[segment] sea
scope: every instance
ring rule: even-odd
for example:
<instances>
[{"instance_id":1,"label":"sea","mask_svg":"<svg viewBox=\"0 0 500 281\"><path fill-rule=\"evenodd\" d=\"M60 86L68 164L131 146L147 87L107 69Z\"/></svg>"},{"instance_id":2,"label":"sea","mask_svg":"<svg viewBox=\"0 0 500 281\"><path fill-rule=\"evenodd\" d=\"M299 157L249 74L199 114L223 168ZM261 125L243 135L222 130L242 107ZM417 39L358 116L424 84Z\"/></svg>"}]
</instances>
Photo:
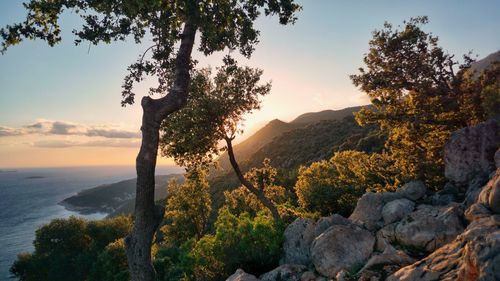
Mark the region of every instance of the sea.
<instances>
[{"instance_id":1,"label":"sea","mask_svg":"<svg viewBox=\"0 0 500 281\"><path fill-rule=\"evenodd\" d=\"M57 204L63 200L83 190L104 184L108 184L136 177L134 166L107 167L99 167L44 168L16 169L0 169L0 281L11 281L16 279L9 273L9 269L19 253L24 252L30 252L34 251L33 242L36 229L56 218L66 218L70 216L78 216L91 220L102 219L106 217L107 213L98 213L82 215L68 210ZM182 172L182 168L171 166L158 166L156 175L162 175Z\"/></svg>"}]
</instances>

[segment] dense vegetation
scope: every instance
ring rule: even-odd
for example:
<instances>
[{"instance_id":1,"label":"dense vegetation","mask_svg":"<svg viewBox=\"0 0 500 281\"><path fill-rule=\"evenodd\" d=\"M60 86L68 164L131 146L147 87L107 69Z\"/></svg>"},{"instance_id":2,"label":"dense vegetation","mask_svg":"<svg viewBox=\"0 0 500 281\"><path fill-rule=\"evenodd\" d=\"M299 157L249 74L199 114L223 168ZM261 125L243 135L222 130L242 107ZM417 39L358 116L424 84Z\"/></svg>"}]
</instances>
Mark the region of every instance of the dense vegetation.
<instances>
[{"instance_id":1,"label":"dense vegetation","mask_svg":"<svg viewBox=\"0 0 500 281\"><path fill-rule=\"evenodd\" d=\"M287 131L260 147L244 165L246 173L242 177L259 191L253 193L239 178L220 175L207 179L207 167L221 150L218 141L231 139L237 131L241 115L258 108L258 96L269 92L267 83L255 88L261 71L238 67L230 60L214 77L208 69L194 74L192 103L172 117L171 123L162 127L172 138L164 138L163 152L190 168L182 184L171 181L165 207L167 214L154 238L153 258L158 280L222 280L239 268L254 274L260 274L276 266L281 256L282 236L287 223L299 216L316 217L338 213L347 217L352 211L358 198L366 191L378 192L396 189L405 182L416 179L425 180L433 190L441 188L443 182L442 153L445 141L453 130L491 118L498 118L500 101L500 64L493 64L481 73L473 73L468 57L461 65L438 46L438 39L420 29L427 19L416 17L397 30L388 24L374 33L365 62L367 68L352 76L353 82L369 95L373 105L358 112L355 117L319 122ZM130 227L130 218L119 218L99 222L88 222L76 219L56 220L37 231L34 254L20 254L11 271L22 280L128 280L123 238ZM259 196L264 196L279 212L279 219L275 217ZM244 82L251 87L235 96L236 88ZM181 132L189 132L185 138L176 138Z\"/></svg>"}]
</instances>

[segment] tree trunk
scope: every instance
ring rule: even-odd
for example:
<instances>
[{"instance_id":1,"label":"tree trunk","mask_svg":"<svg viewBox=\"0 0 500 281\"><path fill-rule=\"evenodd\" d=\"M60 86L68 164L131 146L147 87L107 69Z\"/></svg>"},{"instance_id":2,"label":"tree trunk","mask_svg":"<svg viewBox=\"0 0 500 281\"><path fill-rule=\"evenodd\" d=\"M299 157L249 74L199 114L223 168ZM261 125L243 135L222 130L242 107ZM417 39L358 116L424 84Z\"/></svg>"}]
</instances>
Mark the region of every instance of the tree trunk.
<instances>
[{"instance_id":1,"label":"tree trunk","mask_svg":"<svg viewBox=\"0 0 500 281\"><path fill-rule=\"evenodd\" d=\"M275 222L279 222L281 218L279 214L278 210L272 201L265 196L264 192L263 187L260 189L256 188L253 184L246 179L241 171L237 162L234 155L234 151L232 145L232 138L225 138L227 146L227 151L229 156L230 162L240 182L244 186L257 197L257 198L265 207L269 209Z\"/></svg>"},{"instance_id":2,"label":"tree trunk","mask_svg":"<svg viewBox=\"0 0 500 281\"><path fill-rule=\"evenodd\" d=\"M188 88L190 80L190 73L191 53L193 48L196 28L192 23L186 21L181 38L181 42L175 64L175 80L172 88L167 95L159 99L153 99L147 96L142 99L143 116L141 129L142 133L142 141L140 150L136 160L137 184L136 183L135 214L134 226L130 234L126 237L125 242L131 281L155 281L155 271L151 261L151 248L154 235L163 218L164 212L164 206L155 205L154 197L155 179L155 171L159 141L160 124L168 115L180 109L186 104L188 96Z\"/></svg>"}]
</instances>

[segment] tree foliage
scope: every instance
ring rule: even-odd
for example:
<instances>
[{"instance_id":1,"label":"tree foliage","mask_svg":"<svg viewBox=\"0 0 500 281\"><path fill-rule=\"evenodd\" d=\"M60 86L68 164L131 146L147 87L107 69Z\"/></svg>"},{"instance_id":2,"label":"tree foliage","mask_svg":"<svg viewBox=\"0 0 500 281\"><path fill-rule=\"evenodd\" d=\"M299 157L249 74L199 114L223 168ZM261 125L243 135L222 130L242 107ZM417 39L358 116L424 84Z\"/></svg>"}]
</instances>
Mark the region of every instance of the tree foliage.
<instances>
[{"instance_id":1,"label":"tree foliage","mask_svg":"<svg viewBox=\"0 0 500 281\"><path fill-rule=\"evenodd\" d=\"M184 108L169 116L162 126L162 139L161 146L163 155L173 157L178 164L183 166L204 165L211 163L213 159L222 150L218 143L227 137L232 138L241 130L239 126L243 119L244 114L260 108L259 98L269 93L271 87L270 83L260 84L262 70L245 67L239 67L233 59L226 57L224 65L216 69L216 74L212 76L212 70L207 68L194 72L190 89L190 101Z\"/></svg>"},{"instance_id":2,"label":"tree foliage","mask_svg":"<svg viewBox=\"0 0 500 281\"><path fill-rule=\"evenodd\" d=\"M348 217L356 205L358 198L366 191L392 191L398 186L399 182L397 179L398 171L394 168L392 160L385 154L374 153L368 154L363 152L347 150L349 151L338 152L330 159L312 163L309 167L300 167L298 178L295 187L299 205L306 211L313 212L318 212L322 215L329 215L333 213L337 213Z\"/></svg>"},{"instance_id":3,"label":"tree foliage","mask_svg":"<svg viewBox=\"0 0 500 281\"><path fill-rule=\"evenodd\" d=\"M42 39L52 46L62 41L61 34L60 15L65 12L71 12L80 16L83 22L81 28L73 30L76 45L86 41L94 45L116 41L124 41L131 37L138 45L144 41L151 41L150 47L132 64L128 68L129 73L124 80L122 105L133 104L135 95L133 89L134 83L140 82L149 75L157 77L157 86L150 88L150 94L165 94L175 78L174 59L177 54L175 44L181 40L183 24L188 22L200 30L200 39L198 50L206 55L226 49L239 50L242 55L250 57L258 41L259 33L253 22L261 15L278 15L280 23L284 25L294 23L296 19L295 14L301 7L292 0L268 0L258 1L236 0L201 1L193 0L158 1L152 0L101 1L79 0L47 0L37 1L33 0L23 5L29 13L23 22L6 26L0 30L1 46L2 54L10 46L18 44L25 39ZM151 55L145 56L148 51Z\"/></svg>"},{"instance_id":4,"label":"tree foliage","mask_svg":"<svg viewBox=\"0 0 500 281\"><path fill-rule=\"evenodd\" d=\"M443 147L451 132L458 129L485 119L487 115L481 105L483 98L481 94L486 86L498 80L498 71L483 73L480 79L466 73L472 62L469 56L464 56L464 63L460 64L453 56L445 52L438 44L438 38L422 30L421 26L428 22L427 17L418 17L404 22L404 26L395 29L387 22L383 29L374 31L372 39L369 43L369 51L364 58L366 68L360 68L358 74L351 76L353 83L367 93L375 108L365 108L355 116L360 124L376 123L389 134L386 146L403 174L405 180L422 179L437 189L443 181Z\"/></svg>"},{"instance_id":5,"label":"tree foliage","mask_svg":"<svg viewBox=\"0 0 500 281\"><path fill-rule=\"evenodd\" d=\"M43 280L52 281L79 280L83 281L88 280L89 274L95 266L101 266L96 261L98 257L109 244L125 236L129 231L131 227L131 218L119 217L113 219L98 221L88 221L74 217L68 219L56 219L36 231L36 237L34 242L35 250L33 253L26 253L20 254L11 268L11 272L22 281ZM105 280L103 279L92 279L95 280Z\"/></svg>"},{"instance_id":6,"label":"tree foliage","mask_svg":"<svg viewBox=\"0 0 500 281\"><path fill-rule=\"evenodd\" d=\"M180 244L191 238L199 239L203 234L207 224L211 209L211 200L209 192L209 186L206 177L206 171L199 169L189 171L185 176L185 183L179 184L175 181L171 181L168 186L169 193L167 197L166 210L164 225L161 230L164 235L165 243Z\"/></svg>"}]
</instances>

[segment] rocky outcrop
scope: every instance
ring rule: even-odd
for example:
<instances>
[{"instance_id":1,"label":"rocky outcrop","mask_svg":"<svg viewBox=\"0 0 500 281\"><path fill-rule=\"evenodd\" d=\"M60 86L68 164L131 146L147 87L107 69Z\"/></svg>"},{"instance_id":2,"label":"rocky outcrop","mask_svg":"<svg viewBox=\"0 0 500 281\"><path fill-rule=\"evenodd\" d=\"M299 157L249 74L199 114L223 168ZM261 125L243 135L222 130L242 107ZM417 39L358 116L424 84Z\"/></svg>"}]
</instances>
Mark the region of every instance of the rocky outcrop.
<instances>
[{"instance_id":1,"label":"rocky outcrop","mask_svg":"<svg viewBox=\"0 0 500 281\"><path fill-rule=\"evenodd\" d=\"M313 220L309 219L302 218L298 218L292 223L287 227L284 233L284 237L285 241L283 246L284 256L281 264L294 264L309 265L311 261L310 256L310 248L311 244L315 237L315 232L316 224Z\"/></svg>"},{"instance_id":2,"label":"rocky outcrop","mask_svg":"<svg viewBox=\"0 0 500 281\"><path fill-rule=\"evenodd\" d=\"M413 211L415 207L415 203L405 198L401 198L403 199L398 199L390 202L385 205L382 210L382 215L385 225L401 220L405 216Z\"/></svg>"},{"instance_id":3,"label":"rocky outcrop","mask_svg":"<svg viewBox=\"0 0 500 281\"><path fill-rule=\"evenodd\" d=\"M453 133L451 137L445 146L444 154L445 168L445 177L458 185L465 185L476 176L481 175L487 175L494 170L495 163L494 160L494 155L500 144L500 133L499 135L500 125L493 119L474 126L464 128Z\"/></svg>"},{"instance_id":4,"label":"rocky outcrop","mask_svg":"<svg viewBox=\"0 0 500 281\"><path fill-rule=\"evenodd\" d=\"M471 223L463 233L450 243L442 247L424 259L409 266L401 268L386 280L393 281L418 281L451 280L500 280L500 215L495 215L478 219Z\"/></svg>"},{"instance_id":5,"label":"rocky outcrop","mask_svg":"<svg viewBox=\"0 0 500 281\"><path fill-rule=\"evenodd\" d=\"M383 218L382 211L385 204L391 201L402 198L401 194L389 192L385 193L374 193L368 192L363 195L358 201L355 209L348 219L362 226L371 231L378 229L383 226Z\"/></svg>"},{"instance_id":6,"label":"rocky outcrop","mask_svg":"<svg viewBox=\"0 0 500 281\"><path fill-rule=\"evenodd\" d=\"M261 276L262 281L290 280L295 281L318 281L335 280L339 281L366 280L434 280L500 280L500 169L493 173L495 165L500 168L500 154L498 132L499 124L494 120L455 132L446 146L446 176L449 180L444 189L436 193L430 192L423 182L416 181L405 184L395 192L375 193L366 193L358 200L356 208L348 219L336 214L314 221L310 219L298 219L288 226L284 235L284 255L281 266ZM256 278L241 271L238 276L246 278Z\"/></svg>"},{"instance_id":7,"label":"rocky outcrop","mask_svg":"<svg viewBox=\"0 0 500 281\"><path fill-rule=\"evenodd\" d=\"M340 270L344 269L348 270L365 263L372 253L375 242L375 238L369 231L364 229L359 226L352 224L347 225L334 225L314 240L311 249L311 257L314 265L317 271L324 276L331 278L335 277Z\"/></svg>"},{"instance_id":8,"label":"rocky outcrop","mask_svg":"<svg viewBox=\"0 0 500 281\"><path fill-rule=\"evenodd\" d=\"M262 281L285 281L283 280L292 281L301 281L301 277L303 273L307 270L307 267L303 265L284 264L271 271L260 276L259 279Z\"/></svg>"},{"instance_id":9,"label":"rocky outcrop","mask_svg":"<svg viewBox=\"0 0 500 281\"><path fill-rule=\"evenodd\" d=\"M247 273L241 269L237 269L235 273L227 278L226 281L261 281L258 279L253 275Z\"/></svg>"}]
</instances>

